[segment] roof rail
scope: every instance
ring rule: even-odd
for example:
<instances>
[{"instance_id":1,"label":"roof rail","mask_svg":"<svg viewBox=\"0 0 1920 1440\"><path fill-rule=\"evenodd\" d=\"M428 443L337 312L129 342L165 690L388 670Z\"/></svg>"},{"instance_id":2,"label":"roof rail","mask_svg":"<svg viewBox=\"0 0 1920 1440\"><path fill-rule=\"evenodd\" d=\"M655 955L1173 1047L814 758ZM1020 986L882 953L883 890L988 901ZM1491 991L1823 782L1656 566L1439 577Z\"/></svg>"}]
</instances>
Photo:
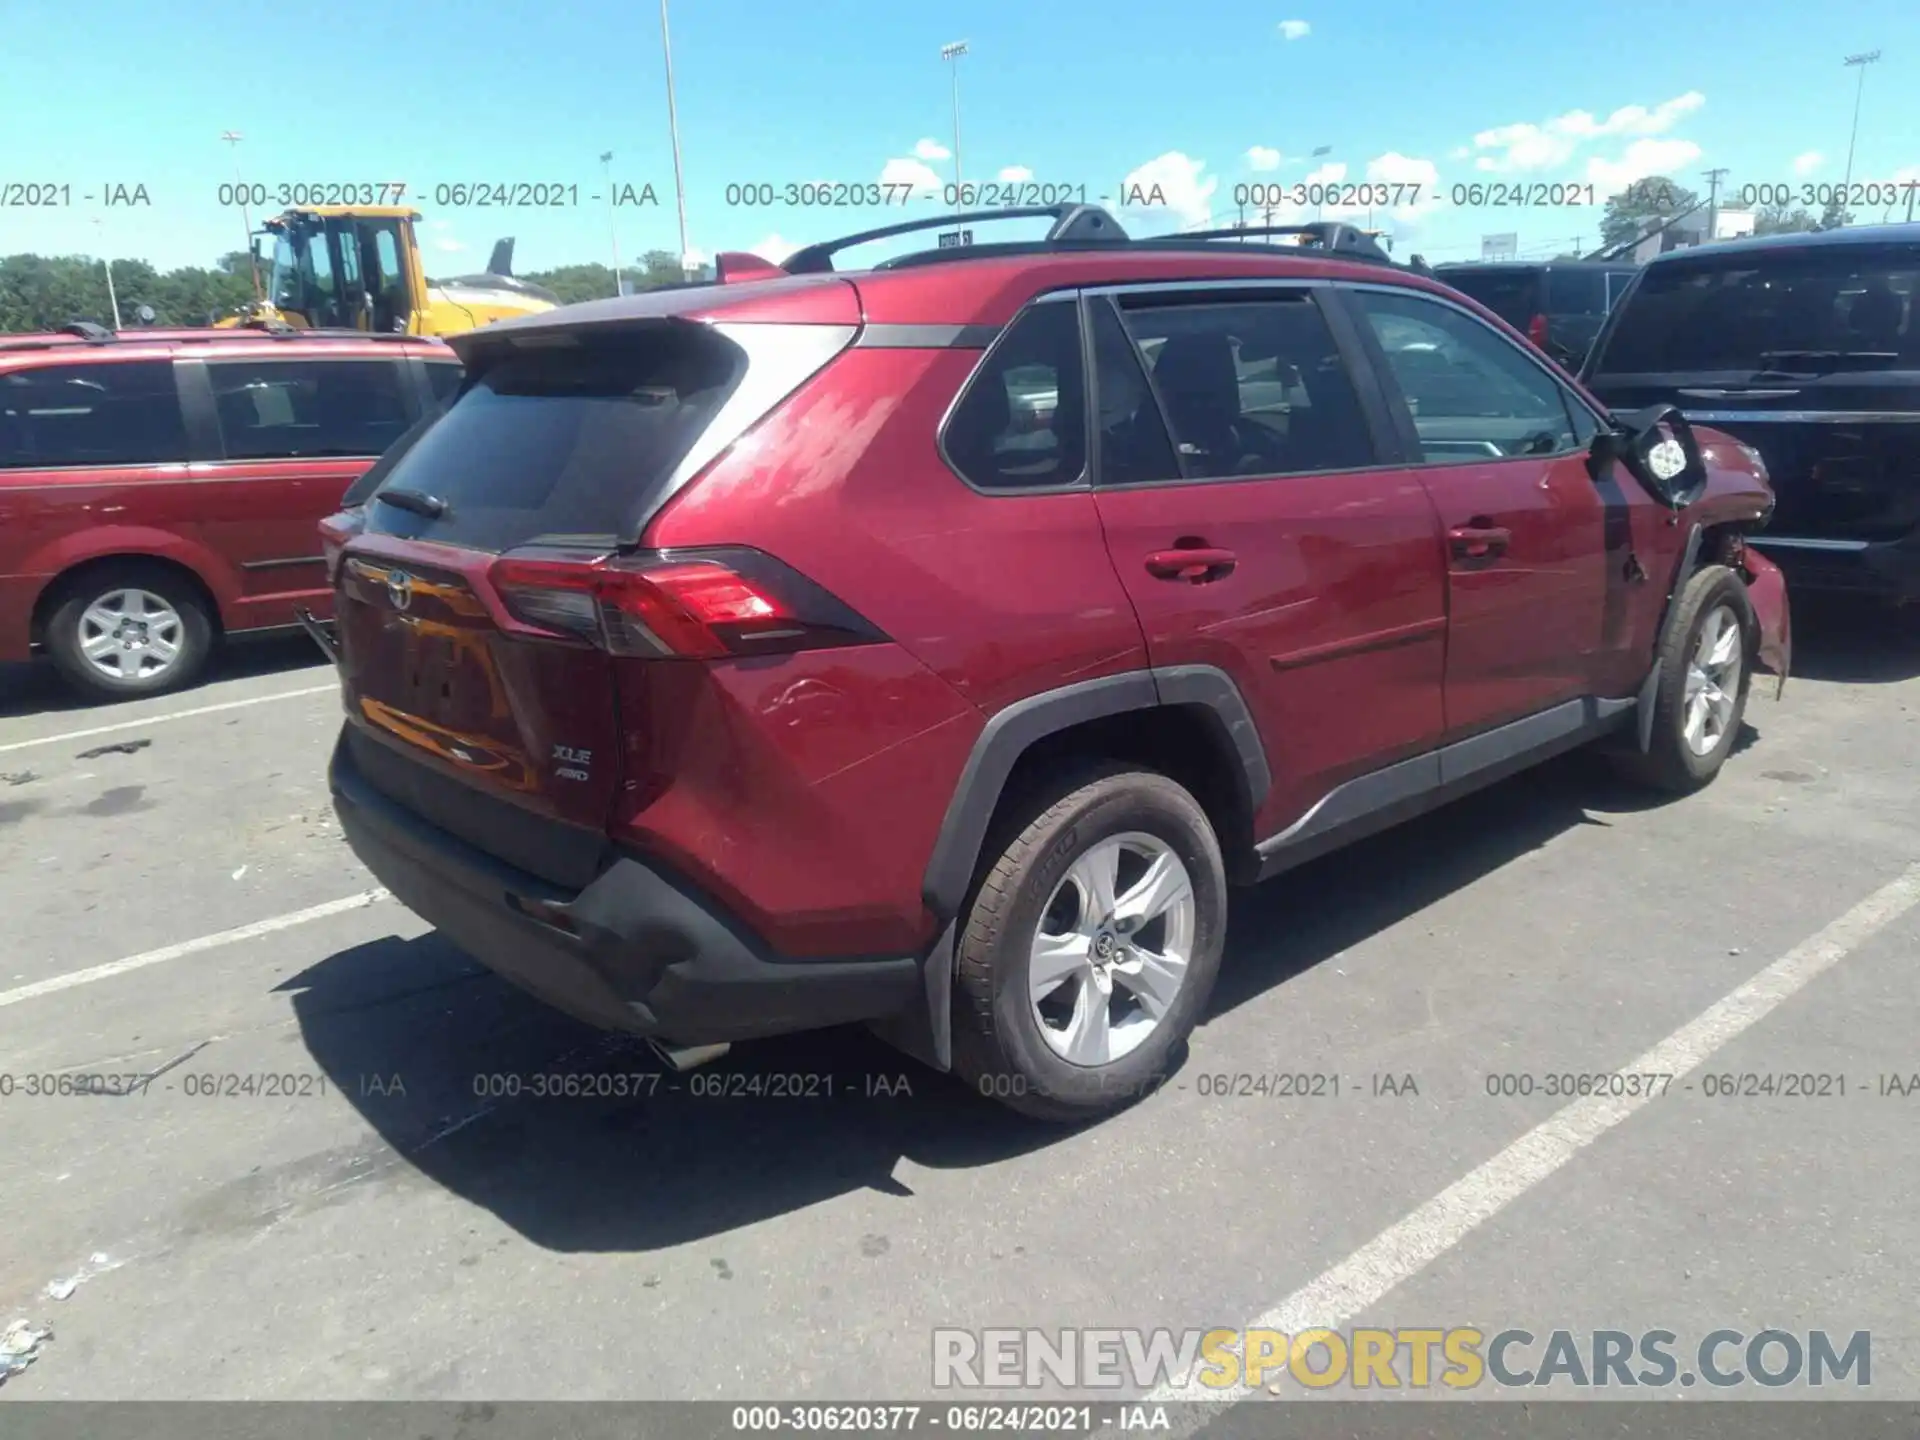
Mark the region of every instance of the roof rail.
<instances>
[{"instance_id":1,"label":"roof rail","mask_svg":"<svg viewBox=\"0 0 1920 1440\"><path fill-rule=\"evenodd\" d=\"M831 257L838 251L876 240L924 230L946 228L984 219L1051 218L1055 222L1043 240L998 242L908 253L879 262L877 269L913 268L952 260L1095 250L1113 247L1161 249L1212 249L1216 241L1231 239L1244 244L1253 237L1295 236L1298 246L1258 245L1260 251L1276 255L1295 254L1302 248L1348 260L1382 265L1431 276L1432 270L1418 254L1405 263L1394 260L1372 234L1342 222L1320 222L1290 226L1243 226L1133 238L1099 205L1062 205L958 213L881 227L796 250L783 266L758 269L758 257L731 256L723 279L755 279L777 273L800 274L832 271Z\"/></svg>"},{"instance_id":2,"label":"roof rail","mask_svg":"<svg viewBox=\"0 0 1920 1440\"><path fill-rule=\"evenodd\" d=\"M70 334L80 337L90 343L100 343L111 342L117 338L116 332L90 321L74 321L60 327L57 333Z\"/></svg>"},{"instance_id":3,"label":"roof rail","mask_svg":"<svg viewBox=\"0 0 1920 1440\"><path fill-rule=\"evenodd\" d=\"M874 229L805 247L792 254L781 268L790 274L822 273L833 271L832 256L842 250L874 241L926 230L940 229L985 220L1048 218L1055 221L1045 238L1047 244L1063 242L1127 244L1129 236L1103 208L1095 205L1060 204L953 213Z\"/></svg>"}]
</instances>

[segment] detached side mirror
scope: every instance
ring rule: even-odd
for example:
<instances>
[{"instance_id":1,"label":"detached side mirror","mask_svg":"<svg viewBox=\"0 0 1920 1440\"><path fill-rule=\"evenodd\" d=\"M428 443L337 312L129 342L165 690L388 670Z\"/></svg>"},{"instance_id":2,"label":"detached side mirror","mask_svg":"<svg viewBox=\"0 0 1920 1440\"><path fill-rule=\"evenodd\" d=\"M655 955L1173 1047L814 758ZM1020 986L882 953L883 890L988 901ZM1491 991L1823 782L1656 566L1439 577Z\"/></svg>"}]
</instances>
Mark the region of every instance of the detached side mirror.
<instances>
[{"instance_id":1,"label":"detached side mirror","mask_svg":"<svg viewBox=\"0 0 1920 1440\"><path fill-rule=\"evenodd\" d=\"M1589 471L1599 480L1610 463L1621 463L1653 497L1677 511L1696 501L1705 490L1709 479L1697 440L1679 408L1669 405L1656 405L1634 413L1614 415L1612 428L1597 433L1590 447Z\"/></svg>"}]
</instances>

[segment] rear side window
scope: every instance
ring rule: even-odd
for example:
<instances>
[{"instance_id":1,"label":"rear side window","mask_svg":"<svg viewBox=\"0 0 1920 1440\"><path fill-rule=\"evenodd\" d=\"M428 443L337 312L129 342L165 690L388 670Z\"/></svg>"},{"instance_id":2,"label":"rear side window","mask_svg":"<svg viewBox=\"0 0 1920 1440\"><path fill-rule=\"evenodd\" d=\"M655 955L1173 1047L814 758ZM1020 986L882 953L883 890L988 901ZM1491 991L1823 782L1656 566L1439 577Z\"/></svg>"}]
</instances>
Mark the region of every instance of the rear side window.
<instances>
[{"instance_id":1,"label":"rear side window","mask_svg":"<svg viewBox=\"0 0 1920 1440\"><path fill-rule=\"evenodd\" d=\"M1083 478L1086 462L1084 380L1077 306L1069 302L1042 302L1018 317L972 375L941 436L949 463L974 486L990 490L1021 490L1075 484Z\"/></svg>"},{"instance_id":2,"label":"rear side window","mask_svg":"<svg viewBox=\"0 0 1920 1440\"><path fill-rule=\"evenodd\" d=\"M369 507L369 530L497 551L536 541L615 541L633 529L737 386L746 370L746 352L707 328L673 323L590 344L574 344L512 352L474 376L472 384L390 469L381 488L401 488L442 501L443 513L428 517L374 500Z\"/></svg>"},{"instance_id":3,"label":"rear side window","mask_svg":"<svg viewBox=\"0 0 1920 1440\"><path fill-rule=\"evenodd\" d=\"M1920 245L1830 245L1696 257L1650 265L1618 317L1604 350L1589 367L1595 373L1824 373L1836 370L1904 368L1920 364L1920 326L1915 297L1920 294Z\"/></svg>"},{"instance_id":4,"label":"rear side window","mask_svg":"<svg viewBox=\"0 0 1920 1440\"><path fill-rule=\"evenodd\" d=\"M1636 270L1608 272L1608 304L1609 310L1619 302L1637 274Z\"/></svg>"},{"instance_id":5,"label":"rear side window","mask_svg":"<svg viewBox=\"0 0 1920 1440\"><path fill-rule=\"evenodd\" d=\"M1543 273L1531 268L1498 269L1443 270L1437 278L1478 302L1518 330L1525 332L1533 315L1545 312L1539 300Z\"/></svg>"},{"instance_id":6,"label":"rear side window","mask_svg":"<svg viewBox=\"0 0 1920 1440\"><path fill-rule=\"evenodd\" d=\"M425 367L433 399L438 404L445 404L457 391L463 379L463 368L457 364L442 362L428 362Z\"/></svg>"},{"instance_id":7,"label":"rear side window","mask_svg":"<svg viewBox=\"0 0 1920 1440\"><path fill-rule=\"evenodd\" d=\"M188 459L187 438L170 361L45 366L0 374L0 469L48 468L177 463Z\"/></svg>"},{"instance_id":8,"label":"rear side window","mask_svg":"<svg viewBox=\"0 0 1920 1440\"><path fill-rule=\"evenodd\" d=\"M1603 316L1608 308L1606 272L1599 270L1564 268L1550 268L1546 277L1548 314L1556 316Z\"/></svg>"},{"instance_id":9,"label":"rear side window","mask_svg":"<svg viewBox=\"0 0 1920 1440\"><path fill-rule=\"evenodd\" d=\"M1305 292L1284 297L1219 304L1154 304L1123 311L1132 338L1148 357L1153 384L1170 425L1184 476L1190 479L1299 474L1358 468L1376 463L1372 437L1352 383L1323 315Z\"/></svg>"},{"instance_id":10,"label":"rear side window","mask_svg":"<svg viewBox=\"0 0 1920 1440\"><path fill-rule=\"evenodd\" d=\"M207 362L226 459L233 460L305 459L378 456L407 429L409 422L403 398L399 368L393 362L373 360L236 360Z\"/></svg>"}]
</instances>

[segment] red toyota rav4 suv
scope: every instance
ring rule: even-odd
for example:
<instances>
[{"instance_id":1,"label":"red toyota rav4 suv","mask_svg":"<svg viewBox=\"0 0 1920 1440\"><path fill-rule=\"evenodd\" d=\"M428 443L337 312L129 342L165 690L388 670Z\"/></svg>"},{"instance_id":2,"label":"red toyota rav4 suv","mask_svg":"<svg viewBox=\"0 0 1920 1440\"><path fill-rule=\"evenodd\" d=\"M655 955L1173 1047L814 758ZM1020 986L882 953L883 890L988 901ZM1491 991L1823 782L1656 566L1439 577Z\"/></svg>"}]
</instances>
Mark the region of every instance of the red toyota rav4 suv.
<instances>
[{"instance_id":1,"label":"red toyota rav4 suv","mask_svg":"<svg viewBox=\"0 0 1920 1440\"><path fill-rule=\"evenodd\" d=\"M348 485L460 380L458 360L438 341L350 332L238 329L110 331L78 324L61 334L0 336L0 661L22 661L43 650L72 685L101 698L127 698L187 685L202 671L221 635L293 625L298 607L331 602L314 527L339 507Z\"/></svg>"},{"instance_id":2,"label":"red toyota rav4 suv","mask_svg":"<svg viewBox=\"0 0 1920 1440\"><path fill-rule=\"evenodd\" d=\"M451 409L394 458L364 509L328 521L346 715L330 781L350 844L395 895L500 974L584 1020L649 1036L679 1065L749 1037L859 1020L1031 1114L1071 1119L1118 1105L1156 1082L1205 1008L1223 950L1227 884L1253 881L1581 742L1609 735L1642 775L1677 790L1711 780L1734 744L1755 663L1786 675L1788 610L1777 570L1741 543L1773 504L1754 452L1664 411L1618 423L1510 329L1442 285L1393 265L1346 227L1313 229L1318 245L1130 240L1097 208L1059 211L1049 241L910 254L864 273L834 273L833 252L912 225L799 251L783 268L724 255L721 283L571 307L454 338L469 375Z\"/></svg>"}]
</instances>

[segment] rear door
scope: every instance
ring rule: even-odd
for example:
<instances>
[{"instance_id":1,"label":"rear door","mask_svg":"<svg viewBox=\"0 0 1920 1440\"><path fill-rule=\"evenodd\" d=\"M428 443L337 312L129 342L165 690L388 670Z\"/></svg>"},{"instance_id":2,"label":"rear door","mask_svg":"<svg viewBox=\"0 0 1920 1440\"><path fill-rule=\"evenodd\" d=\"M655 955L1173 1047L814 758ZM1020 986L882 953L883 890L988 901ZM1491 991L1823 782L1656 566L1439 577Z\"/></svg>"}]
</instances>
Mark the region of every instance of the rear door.
<instances>
[{"instance_id":1,"label":"rear door","mask_svg":"<svg viewBox=\"0 0 1920 1440\"><path fill-rule=\"evenodd\" d=\"M1423 478L1447 538L1449 628L1446 670L1446 729L1455 737L1535 712L1571 697L1593 693L1602 666L1608 585L1604 502L1587 469L1587 445L1598 422L1541 361L1462 307L1410 289L1355 286L1349 292L1373 339L1408 446L1421 454Z\"/></svg>"},{"instance_id":2,"label":"rear door","mask_svg":"<svg viewBox=\"0 0 1920 1440\"><path fill-rule=\"evenodd\" d=\"M1900 539L1920 526L1920 243L1826 243L1707 252L1652 263L1609 326L1587 368L1590 388L1616 412L1659 403L1677 404L1691 420L1722 429L1760 450L1779 502L1772 521L1755 543L1793 550L1817 562L1820 553Z\"/></svg>"},{"instance_id":3,"label":"rear door","mask_svg":"<svg viewBox=\"0 0 1920 1440\"><path fill-rule=\"evenodd\" d=\"M1417 478L1398 465L1371 380L1356 381L1315 286L1297 284L1234 289L1126 289L1085 298L1096 363L1096 499L1114 563L1140 619L1153 666L1208 665L1227 672L1248 702L1274 773L1273 790L1255 824L1257 838L1280 831L1341 781L1436 744L1441 730L1445 579L1435 513Z\"/></svg>"},{"instance_id":4,"label":"rear door","mask_svg":"<svg viewBox=\"0 0 1920 1440\"><path fill-rule=\"evenodd\" d=\"M298 356L249 355L180 361L191 418L211 435L217 460L196 479L195 506L206 542L233 566L241 584L235 623L242 628L289 624L298 606L325 607L330 598L317 532L318 521L336 510L347 487L410 425L418 404L413 402L401 359L364 355L332 357L310 353Z\"/></svg>"}]
</instances>

